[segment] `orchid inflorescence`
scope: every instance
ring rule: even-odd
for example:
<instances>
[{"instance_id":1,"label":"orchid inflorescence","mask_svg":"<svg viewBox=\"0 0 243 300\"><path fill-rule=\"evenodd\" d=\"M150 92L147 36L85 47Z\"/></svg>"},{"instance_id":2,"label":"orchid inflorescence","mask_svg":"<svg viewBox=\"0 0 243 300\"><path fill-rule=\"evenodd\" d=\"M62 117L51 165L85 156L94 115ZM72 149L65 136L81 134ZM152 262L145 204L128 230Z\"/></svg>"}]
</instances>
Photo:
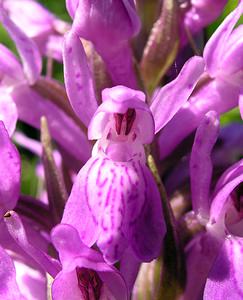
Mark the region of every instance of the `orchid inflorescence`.
<instances>
[{"instance_id":1,"label":"orchid inflorescence","mask_svg":"<svg viewBox=\"0 0 243 300\"><path fill-rule=\"evenodd\" d=\"M243 299L243 126L236 122L222 126L219 117L234 108L243 116L243 25L238 23L243 12L243 1L239 0L238 5L229 13L206 43L202 31L221 14L228 1L124 0L66 0L66 7L72 21L63 21L34 0L1 0L0 5L0 22L17 48L15 52L0 43L0 279L0 298L5 300L22 299L86 300L90 299L145 300L153 299L210 300ZM21 192L21 179L27 171L21 164L23 147L39 159L35 169L40 187L35 195L27 195ZM64 84L55 78L52 65L57 62L63 66ZM40 141L28 136L28 130L21 130L17 123L27 123L33 132L40 132Z\"/></svg>"}]
</instances>

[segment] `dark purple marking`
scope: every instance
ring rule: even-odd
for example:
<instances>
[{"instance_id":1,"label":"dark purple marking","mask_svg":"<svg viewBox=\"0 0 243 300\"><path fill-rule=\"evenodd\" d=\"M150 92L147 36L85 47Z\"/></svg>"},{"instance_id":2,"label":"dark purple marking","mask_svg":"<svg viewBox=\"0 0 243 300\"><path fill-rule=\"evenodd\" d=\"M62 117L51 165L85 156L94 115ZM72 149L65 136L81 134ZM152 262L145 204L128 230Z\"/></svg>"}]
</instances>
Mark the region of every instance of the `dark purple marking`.
<instances>
[{"instance_id":1,"label":"dark purple marking","mask_svg":"<svg viewBox=\"0 0 243 300\"><path fill-rule=\"evenodd\" d=\"M73 47L69 47L68 50L68 54L71 54L73 49L71 48Z\"/></svg>"},{"instance_id":2,"label":"dark purple marking","mask_svg":"<svg viewBox=\"0 0 243 300\"><path fill-rule=\"evenodd\" d=\"M100 299L101 291L101 290L103 283L97 273L93 270L81 267L76 267L76 274L78 282L78 286L82 294L82 299L86 300L90 300L90 293L92 293L92 299L96 300Z\"/></svg>"}]
</instances>

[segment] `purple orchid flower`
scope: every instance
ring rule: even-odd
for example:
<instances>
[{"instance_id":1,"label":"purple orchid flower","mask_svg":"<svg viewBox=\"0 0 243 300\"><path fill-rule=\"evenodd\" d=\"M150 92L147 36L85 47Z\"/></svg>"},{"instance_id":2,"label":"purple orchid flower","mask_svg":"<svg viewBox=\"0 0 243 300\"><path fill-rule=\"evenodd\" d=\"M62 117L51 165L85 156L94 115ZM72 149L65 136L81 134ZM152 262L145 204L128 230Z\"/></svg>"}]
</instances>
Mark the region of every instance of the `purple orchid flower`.
<instances>
[{"instance_id":1,"label":"purple orchid flower","mask_svg":"<svg viewBox=\"0 0 243 300\"><path fill-rule=\"evenodd\" d=\"M72 299L111 299L124 300L128 299L128 293L125 282L119 272L113 267L106 264L101 254L94 250L89 248L83 244L76 229L69 225L62 224L55 227L52 232L52 241L59 253L60 260L62 264L62 270L56 276L52 285L52 296L54 300L60 300L70 298L70 291L72 295Z\"/></svg>"},{"instance_id":2,"label":"purple orchid flower","mask_svg":"<svg viewBox=\"0 0 243 300\"><path fill-rule=\"evenodd\" d=\"M191 155L191 172L192 202L194 211L199 221L202 225L206 225L206 232L198 236L188 245L187 249L188 281L184 299L196 299L204 293L203 299L221 299L224 297L234 299L241 299L243 290L242 285L243 274L242 269L236 262L240 261L242 245L242 199L235 193L235 189L243 182L243 160L241 160L226 170L221 176L216 184L213 193L210 188L211 182L211 152L216 140L218 129L218 121L215 112L209 112L197 131ZM204 153L203 160L199 159L200 153ZM192 287L196 285L197 289L192 291ZM205 171L205 165L209 171Z\"/></svg>"},{"instance_id":3,"label":"purple orchid flower","mask_svg":"<svg viewBox=\"0 0 243 300\"><path fill-rule=\"evenodd\" d=\"M70 25L67 23L57 18L41 5L37 2L33 0L25 0L21 1L15 0L4 0L3 5L7 12L11 20L13 20L19 28L24 28L25 33L29 38L34 40L38 47L41 53L60 61L62 60L62 52L63 34L69 29Z\"/></svg>"},{"instance_id":4,"label":"purple orchid flower","mask_svg":"<svg viewBox=\"0 0 243 300\"><path fill-rule=\"evenodd\" d=\"M98 52L105 62L112 79L114 85L120 84L135 88L137 87L137 82L134 70L132 52L129 41L133 36L137 34L140 28L140 22L135 9L135 5L133 0L117 0L109 2L93 1L88 0L80 1L67 0L66 3L68 12L73 19L72 30L79 36L90 41L94 44L95 50Z\"/></svg>"},{"instance_id":5,"label":"purple orchid flower","mask_svg":"<svg viewBox=\"0 0 243 300\"><path fill-rule=\"evenodd\" d=\"M206 45L204 50L205 72L200 79L198 87L194 90L189 100L164 129L159 138L160 152L160 159L164 158L189 134L196 128L206 113L211 110L215 110L219 115L237 106L242 92L242 84L243 80L242 73L242 62L240 53L242 49L242 34L243 26L241 25L234 29L234 27L242 14L243 4L241 0L238 6L232 13L230 13L212 36ZM167 143L163 143L166 139ZM171 134L173 131L173 137Z\"/></svg>"},{"instance_id":6,"label":"purple orchid flower","mask_svg":"<svg viewBox=\"0 0 243 300\"><path fill-rule=\"evenodd\" d=\"M65 38L64 51L65 81L68 95L72 106L76 113L86 124L90 123L88 131L88 139L99 139L93 150L92 156L78 174L64 212L62 222L74 226L78 231L82 240L86 245L91 246L96 242L103 253L105 260L110 263L118 261L126 249L132 248L133 254L141 261L149 261L158 256L160 251L165 229L159 194L156 185L150 172L146 166L143 144L151 143L155 133L160 131L187 100L204 69L203 60L199 57L195 57L187 62L176 80L164 87L159 91L152 104L151 111L145 102L145 96L142 92L122 86L118 86L103 90L102 94L103 102L96 111L97 103L94 96L93 83L82 45L76 33L71 30ZM85 215L84 222L80 222L80 217Z\"/></svg>"}]
</instances>

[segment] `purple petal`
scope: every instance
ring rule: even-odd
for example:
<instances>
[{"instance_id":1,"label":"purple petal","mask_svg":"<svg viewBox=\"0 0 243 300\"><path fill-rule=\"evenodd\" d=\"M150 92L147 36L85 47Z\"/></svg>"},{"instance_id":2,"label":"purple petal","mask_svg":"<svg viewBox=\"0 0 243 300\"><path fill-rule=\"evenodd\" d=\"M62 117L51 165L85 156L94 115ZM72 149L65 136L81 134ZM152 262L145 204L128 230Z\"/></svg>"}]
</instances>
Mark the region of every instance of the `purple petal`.
<instances>
[{"instance_id":1,"label":"purple petal","mask_svg":"<svg viewBox=\"0 0 243 300\"><path fill-rule=\"evenodd\" d=\"M165 157L173 151L179 143L191 133L198 125L208 111L212 110L216 111L219 115L223 113L228 111L237 106L238 102L239 94L239 89L236 87L224 81L218 79L216 80L212 80L207 83L203 86L200 89L195 95L191 96L189 102L184 105L172 119L163 129L159 137L160 155L161 159Z\"/></svg>"},{"instance_id":2,"label":"purple petal","mask_svg":"<svg viewBox=\"0 0 243 300\"><path fill-rule=\"evenodd\" d=\"M241 161L235 164L233 168L230 168L230 178L228 178L227 182L219 189L217 191L212 201L210 212L210 220L211 224L213 224L218 221L223 217L225 217L221 215L225 212L222 210L226 207L226 203L230 200L230 197L229 197L231 193L239 184L243 182L243 160L241 160ZM221 176L225 179L226 175L224 174ZM229 175L229 174L226 170L226 174ZM222 183L222 178L221 181Z\"/></svg>"},{"instance_id":3,"label":"purple petal","mask_svg":"<svg viewBox=\"0 0 243 300\"><path fill-rule=\"evenodd\" d=\"M50 257L45 253L38 248L33 246L29 241L24 227L21 220L17 214L15 212L11 211L10 216L5 217L4 220L7 226L8 230L10 234L18 245L29 255L38 263L43 270L48 272L52 277L55 277L58 272L60 271L60 267L57 261L56 261Z\"/></svg>"},{"instance_id":4,"label":"purple petal","mask_svg":"<svg viewBox=\"0 0 243 300\"><path fill-rule=\"evenodd\" d=\"M23 300L23 298L21 294L17 285L16 278L16 273L14 265L11 259L1 246L0 247L0 267L1 265L0 272L0 278L1 282L0 289L0 297L1 299L10 300Z\"/></svg>"},{"instance_id":5,"label":"purple petal","mask_svg":"<svg viewBox=\"0 0 243 300\"><path fill-rule=\"evenodd\" d=\"M4 89L0 89L0 120L3 121L4 124L10 136L14 133L18 117L17 109L15 104L11 97L10 96Z\"/></svg>"},{"instance_id":6,"label":"purple petal","mask_svg":"<svg viewBox=\"0 0 243 300\"><path fill-rule=\"evenodd\" d=\"M79 161L86 162L90 155L91 151L91 147L88 141L86 136L74 122L71 118L66 115L65 113L52 103L38 95L37 93L26 86L19 86L14 89L12 93L13 100L15 101L18 111L19 119L37 128L41 127L40 126L40 119L42 116L46 116L52 137L69 153Z\"/></svg>"},{"instance_id":7,"label":"purple petal","mask_svg":"<svg viewBox=\"0 0 243 300\"><path fill-rule=\"evenodd\" d=\"M66 88L69 99L72 106L74 110L87 127L90 121L90 120L98 106L95 95L92 76L87 62L87 58L84 49L80 40L71 30L65 37L64 44L64 52L63 56L64 64L64 75Z\"/></svg>"},{"instance_id":8,"label":"purple petal","mask_svg":"<svg viewBox=\"0 0 243 300\"><path fill-rule=\"evenodd\" d=\"M225 241L213 266L209 274L206 284L204 292L203 299L208 300L214 299L215 300L228 299L241 300L243 297L243 262L242 258L243 246L243 239L241 238L230 237L225 239Z\"/></svg>"},{"instance_id":9,"label":"purple petal","mask_svg":"<svg viewBox=\"0 0 243 300\"><path fill-rule=\"evenodd\" d=\"M137 256L151 260L156 256L161 245L165 229L164 230L163 217L159 198L149 171L138 162L114 162L106 158L93 157L89 160L79 173L65 208L62 223L70 224L78 230L82 240L86 245L91 246L96 241L106 260L110 262L114 262L118 260L128 245L128 240L131 243ZM150 217L152 221L147 224L145 219L141 219L146 216ZM82 215L83 222L79 222ZM139 246L134 244L139 241ZM146 239L143 238L146 232ZM153 242L152 246L149 242ZM141 230L137 232L136 229Z\"/></svg>"},{"instance_id":10,"label":"purple petal","mask_svg":"<svg viewBox=\"0 0 243 300\"><path fill-rule=\"evenodd\" d=\"M24 72L30 84L34 84L40 74L41 70L41 57L37 47L34 42L25 35L25 33L20 30L11 20L2 8L0 11L0 19L4 26L15 43L21 58L23 64Z\"/></svg>"},{"instance_id":11,"label":"purple petal","mask_svg":"<svg viewBox=\"0 0 243 300\"><path fill-rule=\"evenodd\" d=\"M47 34L51 31L53 22L55 18L51 13L37 2L32 0L5 0L3 4L9 16L15 23L19 28L24 28L24 32L28 37L33 38L37 36Z\"/></svg>"},{"instance_id":12,"label":"purple petal","mask_svg":"<svg viewBox=\"0 0 243 300\"><path fill-rule=\"evenodd\" d=\"M200 57L196 56L187 61L187 62L182 69L177 78L162 88L160 90L153 101L151 106L151 110L153 114L155 122L155 133L156 133L169 122L176 113L188 99L197 83L200 76L204 70L204 60Z\"/></svg>"},{"instance_id":13,"label":"purple petal","mask_svg":"<svg viewBox=\"0 0 243 300\"><path fill-rule=\"evenodd\" d=\"M79 0L66 0L66 7L69 14L72 18L74 18L76 10L77 10L79 4Z\"/></svg>"},{"instance_id":14,"label":"purple petal","mask_svg":"<svg viewBox=\"0 0 243 300\"><path fill-rule=\"evenodd\" d=\"M7 48L4 45L0 44L0 71L1 85L5 85L11 84L16 82L14 81L22 81L24 80L24 76L21 65L13 53Z\"/></svg>"},{"instance_id":15,"label":"purple petal","mask_svg":"<svg viewBox=\"0 0 243 300\"><path fill-rule=\"evenodd\" d=\"M13 145L5 128L3 122L0 121L0 202L1 200L0 209L0 218L9 210L14 208L17 202L19 196L20 190L20 157L18 152L15 146Z\"/></svg>"},{"instance_id":16,"label":"purple petal","mask_svg":"<svg viewBox=\"0 0 243 300\"><path fill-rule=\"evenodd\" d=\"M243 95L241 95L239 99L239 107L242 120L243 120Z\"/></svg>"},{"instance_id":17,"label":"purple petal","mask_svg":"<svg viewBox=\"0 0 243 300\"><path fill-rule=\"evenodd\" d=\"M223 60L223 58L225 54L225 47L227 44L231 33L233 29L241 15L243 10L243 3L241 0L238 6L234 11L229 14L223 22L218 28L207 43L205 47L203 55L205 59L206 64L209 74L214 77L220 67Z\"/></svg>"},{"instance_id":18,"label":"purple petal","mask_svg":"<svg viewBox=\"0 0 243 300\"><path fill-rule=\"evenodd\" d=\"M212 166L211 153L217 139L219 131L219 120L217 115L214 111L210 111L212 112L207 113L205 117L199 126L196 132L194 143L192 149L190 161L190 168L191 190L192 204L194 212L201 218L206 219L208 218L209 210L209 195L212 173Z\"/></svg>"},{"instance_id":19,"label":"purple petal","mask_svg":"<svg viewBox=\"0 0 243 300\"><path fill-rule=\"evenodd\" d=\"M185 253L186 253L187 275L187 282L184 297L185 300L196 300L203 299L202 295L204 286L207 279L208 274L212 266L220 248L221 244L217 239L208 234L203 233L197 236L187 245ZM211 300L215 300L212 297Z\"/></svg>"},{"instance_id":20,"label":"purple petal","mask_svg":"<svg viewBox=\"0 0 243 300\"><path fill-rule=\"evenodd\" d=\"M144 165L142 172L144 177L145 183L145 201L140 214L135 222L133 222L130 235L132 243L131 244L136 255L139 260L144 261L150 261L153 259L158 257L161 251L162 243L164 236L166 232L166 227L164 219L162 212L161 201L159 192L151 172Z\"/></svg>"},{"instance_id":21,"label":"purple petal","mask_svg":"<svg viewBox=\"0 0 243 300\"><path fill-rule=\"evenodd\" d=\"M136 109L136 123L139 130L139 137L142 143L146 144L152 142L154 135L154 123L153 118L151 112L149 108L145 102L145 95L143 92L131 89L124 86L117 86L112 88L107 88L102 91L102 97L103 103L99 107L95 113L90 123L88 130L88 135L89 139L100 139L103 135L111 114L115 113L119 113L124 114L130 108Z\"/></svg>"},{"instance_id":22,"label":"purple petal","mask_svg":"<svg viewBox=\"0 0 243 300\"><path fill-rule=\"evenodd\" d=\"M55 34L49 35L49 36L45 46L45 53L47 57L50 57L62 63L63 58L62 53L63 49L64 37L59 35L53 35Z\"/></svg>"},{"instance_id":23,"label":"purple petal","mask_svg":"<svg viewBox=\"0 0 243 300\"><path fill-rule=\"evenodd\" d=\"M243 51L243 25L241 25L235 29L234 30L230 36L227 42L227 48L225 49L224 58L220 65L221 69L220 71L223 73L227 74L232 77L233 75L234 77L233 82L238 81L242 86L243 78L242 74L243 64L242 59L240 59Z\"/></svg>"}]
</instances>

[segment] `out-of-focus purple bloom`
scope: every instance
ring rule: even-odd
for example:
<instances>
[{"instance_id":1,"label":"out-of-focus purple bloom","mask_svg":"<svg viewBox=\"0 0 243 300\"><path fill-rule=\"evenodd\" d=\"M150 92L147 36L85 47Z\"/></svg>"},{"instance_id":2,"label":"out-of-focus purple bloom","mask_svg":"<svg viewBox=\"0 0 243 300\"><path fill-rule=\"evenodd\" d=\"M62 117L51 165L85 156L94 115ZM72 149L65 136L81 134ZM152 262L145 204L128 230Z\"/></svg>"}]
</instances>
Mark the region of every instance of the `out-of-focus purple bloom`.
<instances>
[{"instance_id":1,"label":"out-of-focus purple bloom","mask_svg":"<svg viewBox=\"0 0 243 300\"><path fill-rule=\"evenodd\" d=\"M243 2L241 1L237 8L226 18L209 40L204 50L205 72L201 77L199 83L189 100L164 129L159 138L160 150L160 157L164 158L190 133L196 128L205 114L210 110L214 110L219 114L223 113L237 106L242 90L242 84L243 80L242 73L242 64L240 52L242 49L242 34L243 26L241 25L235 29L233 28L242 14Z\"/></svg>"},{"instance_id":2,"label":"out-of-focus purple bloom","mask_svg":"<svg viewBox=\"0 0 243 300\"><path fill-rule=\"evenodd\" d=\"M96 50L104 60L113 81L114 85L121 84L129 87L136 88L137 86L136 78L134 70L132 52L129 41L132 37L138 33L140 26L140 22L135 9L135 5L133 0L125 0L105 1L89 0L79 1L67 0L66 2L69 13L74 19L72 26L72 29L77 35L90 41L94 44Z\"/></svg>"},{"instance_id":3,"label":"out-of-focus purple bloom","mask_svg":"<svg viewBox=\"0 0 243 300\"><path fill-rule=\"evenodd\" d=\"M182 18L180 29L181 43L184 44L186 39L186 31L188 30L191 35L197 34L199 32L205 27L216 19L221 13L223 9L227 2L227 0L195 0L189 1L185 1L180 1L181 10L186 12L181 16L181 20Z\"/></svg>"},{"instance_id":4,"label":"out-of-focus purple bloom","mask_svg":"<svg viewBox=\"0 0 243 300\"><path fill-rule=\"evenodd\" d=\"M30 38L34 40L38 47L41 53L60 61L62 60L62 50L63 34L68 30L69 26L67 23L58 19L52 14L37 2L33 0L4 0L3 5L7 12L9 16L18 27L24 29L25 34Z\"/></svg>"},{"instance_id":5,"label":"out-of-focus purple bloom","mask_svg":"<svg viewBox=\"0 0 243 300\"><path fill-rule=\"evenodd\" d=\"M76 229L69 225L63 224L54 228L52 232L52 241L59 253L60 260L62 264L62 271L55 277L52 287L52 295L54 300L65 300L70 298L70 292L73 299L111 299L124 300L128 299L128 293L125 282L119 272L114 268L106 264L101 254L94 250L89 248L83 244Z\"/></svg>"}]
</instances>

